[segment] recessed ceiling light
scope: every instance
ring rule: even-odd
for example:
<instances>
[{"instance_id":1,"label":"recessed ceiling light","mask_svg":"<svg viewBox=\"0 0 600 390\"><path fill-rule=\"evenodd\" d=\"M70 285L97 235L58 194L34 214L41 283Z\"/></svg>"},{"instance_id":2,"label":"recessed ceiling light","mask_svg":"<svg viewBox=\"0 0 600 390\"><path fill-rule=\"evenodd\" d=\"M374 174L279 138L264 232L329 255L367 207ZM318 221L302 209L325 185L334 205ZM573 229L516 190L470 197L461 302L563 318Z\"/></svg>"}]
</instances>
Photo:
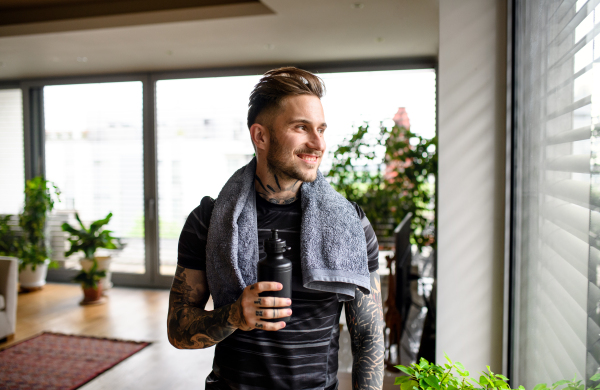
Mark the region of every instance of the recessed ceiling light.
<instances>
[{"instance_id":1,"label":"recessed ceiling light","mask_svg":"<svg viewBox=\"0 0 600 390\"><path fill-rule=\"evenodd\" d=\"M88 58L86 57L77 57L77 62L79 62L83 63L88 62Z\"/></svg>"},{"instance_id":2,"label":"recessed ceiling light","mask_svg":"<svg viewBox=\"0 0 600 390\"><path fill-rule=\"evenodd\" d=\"M266 44L264 47L265 50L272 50L276 47L272 44Z\"/></svg>"},{"instance_id":3,"label":"recessed ceiling light","mask_svg":"<svg viewBox=\"0 0 600 390\"><path fill-rule=\"evenodd\" d=\"M356 9L360 9L364 8L364 4L359 2L351 4L351 8Z\"/></svg>"}]
</instances>

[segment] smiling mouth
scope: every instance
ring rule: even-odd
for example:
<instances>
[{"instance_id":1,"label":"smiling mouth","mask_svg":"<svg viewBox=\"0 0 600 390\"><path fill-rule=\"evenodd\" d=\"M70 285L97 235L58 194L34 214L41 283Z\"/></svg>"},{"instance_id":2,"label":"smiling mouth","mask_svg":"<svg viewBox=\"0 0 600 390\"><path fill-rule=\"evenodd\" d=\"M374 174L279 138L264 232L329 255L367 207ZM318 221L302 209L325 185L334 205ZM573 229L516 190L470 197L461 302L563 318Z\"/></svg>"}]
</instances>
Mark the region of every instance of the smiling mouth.
<instances>
[{"instance_id":1,"label":"smiling mouth","mask_svg":"<svg viewBox=\"0 0 600 390\"><path fill-rule=\"evenodd\" d=\"M318 156L306 154L298 154L297 156L304 161L308 163L313 164L317 163L318 159Z\"/></svg>"}]
</instances>

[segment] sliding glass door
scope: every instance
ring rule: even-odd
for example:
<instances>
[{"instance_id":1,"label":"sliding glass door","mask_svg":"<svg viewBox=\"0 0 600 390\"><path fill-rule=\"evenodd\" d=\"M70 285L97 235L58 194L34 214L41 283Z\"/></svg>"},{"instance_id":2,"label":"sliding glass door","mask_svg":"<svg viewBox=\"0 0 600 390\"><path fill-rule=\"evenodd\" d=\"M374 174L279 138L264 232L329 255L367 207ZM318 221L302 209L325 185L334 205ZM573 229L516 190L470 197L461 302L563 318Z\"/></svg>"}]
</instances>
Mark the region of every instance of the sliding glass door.
<instances>
[{"instance_id":1,"label":"sliding glass door","mask_svg":"<svg viewBox=\"0 0 600 390\"><path fill-rule=\"evenodd\" d=\"M103 253L112 255L113 280L118 284L169 287L176 267L178 239L186 219L204 196L217 197L221 188L234 172L252 159L254 152L246 124L248 97L261 75L171 79L152 77L106 79L92 83L34 84L26 88L42 89L41 129L32 128L33 133L39 132L44 145L42 159L46 178L56 184L63 193L50 220L53 257L62 267L51 275L50 280L69 281L79 267L80 254L64 258L67 243L60 227L65 220L75 224L75 213L86 223L114 214L108 228L126 244L123 250ZM435 135L435 71L431 69L417 70L361 72L320 74L331 91L322 99L328 123L327 148L332 152L361 125L368 122L375 132L381 123L388 127L400 120L415 133L429 137ZM327 152L321 168L324 174L331 168L332 156Z\"/></svg>"},{"instance_id":2,"label":"sliding glass door","mask_svg":"<svg viewBox=\"0 0 600 390\"><path fill-rule=\"evenodd\" d=\"M123 239L124 249L97 255L112 255L113 260L111 266L112 272L123 273L146 274L145 252L143 139L143 92L142 81L130 82L48 86L44 89L45 140L45 164L46 178L56 184L62 193L61 202L57 203L52 225L54 235L60 235L60 224L64 221L75 223L75 212L86 224L113 214L107 228L113 231L114 235ZM79 253L64 259L64 241L54 240L54 260L59 260L65 269L79 269Z\"/></svg>"},{"instance_id":3,"label":"sliding glass door","mask_svg":"<svg viewBox=\"0 0 600 390\"><path fill-rule=\"evenodd\" d=\"M199 205L203 196L217 197L221 188L232 174L251 159L254 153L246 122L248 95L261 76L228 77L172 80L162 80L157 82L157 150L158 162L160 274L173 276L177 260L177 247L178 239L186 219L192 210Z\"/></svg>"},{"instance_id":4,"label":"sliding glass door","mask_svg":"<svg viewBox=\"0 0 600 390\"><path fill-rule=\"evenodd\" d=\"M158 164L159 270L161 275L170 276L174 274L177 258L177 243L185 221L204 196L217 197L221 188L233 173L249 161L254 154L247 125L248 98L254 86L260 79L260 75L248 76L210 77L192 79L158 80L156 84L156 139ZM401 116L404 125L419 135L430 137L435 136L435 72L431 69L414 70L335 73L320 73L329 91L322 100L328 125L326 136L328 152L324 157L321 169L324 174L331 168L333 151L361 125L368 123L376 133L381 125L392 126Z\"/></svg>"}]
</instances>

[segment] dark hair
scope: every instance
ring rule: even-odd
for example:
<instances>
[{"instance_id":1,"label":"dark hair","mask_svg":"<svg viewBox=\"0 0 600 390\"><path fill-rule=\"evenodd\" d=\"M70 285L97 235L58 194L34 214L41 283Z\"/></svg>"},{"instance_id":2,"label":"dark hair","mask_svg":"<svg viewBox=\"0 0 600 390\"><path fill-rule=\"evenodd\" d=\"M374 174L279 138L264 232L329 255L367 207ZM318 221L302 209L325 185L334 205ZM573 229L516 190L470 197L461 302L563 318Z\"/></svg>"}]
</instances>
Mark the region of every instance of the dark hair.
<instances>
[{"instance_id":1,"label":"dark hair","mask_svg":"<svg viewBox=\"0 0 600 390\"><path fill-rule=\"evenodd\" d=\"M249 129L256 122L256 118L263 112L279 108L284 98L293 95L313 95L322 98L325 91L325 87L321 78L307 71L293 67L283 67L266 72L261 79L255 86L250 96L247 123Z\"/></svg>"}]
</instances>

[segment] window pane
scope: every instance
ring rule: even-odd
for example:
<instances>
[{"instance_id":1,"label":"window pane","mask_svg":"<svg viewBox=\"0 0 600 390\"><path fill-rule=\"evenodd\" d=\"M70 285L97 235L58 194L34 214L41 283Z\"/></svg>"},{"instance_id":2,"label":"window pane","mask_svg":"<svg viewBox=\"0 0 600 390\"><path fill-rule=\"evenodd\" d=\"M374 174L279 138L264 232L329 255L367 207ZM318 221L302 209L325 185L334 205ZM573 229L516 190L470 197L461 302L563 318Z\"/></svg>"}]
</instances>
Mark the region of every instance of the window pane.
<instances>
[{"instance_id":1,"label":"window pane","mask_svg":"<svg viewBox=\"0 0 600 390\"><path fill-rule=\"evenodd\" d=\"M111 253L114 259L110 270L120 272L145 273L143 177L142 106L142 82L137 82L50 86L44 88L46 143L46 176L62 190L61 203L56 203L57 219L65 219L74 223L74 212L78 213L85 224L105 217L111 211L113 216L107 228L127 244L123 251ZM78 254L68 258L65 265L69 268L79 268L77 261L82 255ZM55 259L60 260L61 253L55 253Z\"/></svg>"},{"instance_id":2,"label":"window pane","mask_svg":"<svg viewBox=\"0 0 600 390\"><path fill-rule=\"evenodd\" d=\"M217 197L221 188L233 173L252 158L254 152L246 122L249 95L261 76L243 76L195 79L157 81L157 119L160 261L160 274L173 275L177 259L177 242L186 218L204 196ZM395 116L401 108L408 114L412 131L427 137L435 136L435 72L431 70L411 70L407 71L387 71L320 74L326 84L327 94L322 100L328 126L326 134L327 151L334 151L341 142L366 121L377 131L381 120L385 125L393 126ZM332 161L331 153L326 153L320 169L325 173L330 169Z\"/></svg>"},{"instance_id":3,"label":"window pane","mask_svg":"<svg viewBox=\"0 0 600 390\"><path fill-rule=\"evenodd\" d=\"M371 130L378 132L380 123L388 127L393 127L396 114L405 113L405 123L413 133L430 138L436 134L436 94L435 86L436 80L435 71L431 69L418 70L358 72L319 74L325 83L327 90L322 102L328 127L326 133L327 150L320 168L323 173L329 172L332 162L332 153L344 139L352 134L358 126L368 123Z\"/></svg>"},{"instance_id":4,"label":"window pane","mask_svg":"<svg viewBox=\"0 0 600 390\"><path fill-rule=\"evenodd\" d=\"M24 172L23 129L22 102L22 94L20 89L10 89L6 90L0 90L0 189L0 214L17 214L22 207L24 197L23 193L24 189Z\"/></svg>"},{"instance_id":5,"label":"window pane","mask_svg":"<svg viewBox=\"0 0 600 390\"><path fill-rule=\"evenodd\" d=\"M599 69L594 60L600 52L593 44L598 31L593 28L599 17L591 4L533 0L518 3L517 41L515 83L516 89L515 165L514 251L515 278L512 282L514 291L513 356L511 380L528 388L540 383L549 383L575 377L590 386L589 378L600 369L600 312L597 308L600 285L598 278L600 259L598 196L599 170L596 161L598 153L598 125Z\"/></svg>"},{"instance_id":6,"label":"window pane","mask_svg":"<svg viewBox=\"0 0 600 390\"><path fill-rule=\"evenodd\" d=\"M254 151L246 124L248 97L259 76L212 78L158 81L157 86L157 120L160 258L160 274L170 275L174 274L177 257L177 245L179 236L186 218L193 209L198 206L203 196L210 196L216 198L221 188L233 173L252 158Z\"/></svg>"}]
</instances>

